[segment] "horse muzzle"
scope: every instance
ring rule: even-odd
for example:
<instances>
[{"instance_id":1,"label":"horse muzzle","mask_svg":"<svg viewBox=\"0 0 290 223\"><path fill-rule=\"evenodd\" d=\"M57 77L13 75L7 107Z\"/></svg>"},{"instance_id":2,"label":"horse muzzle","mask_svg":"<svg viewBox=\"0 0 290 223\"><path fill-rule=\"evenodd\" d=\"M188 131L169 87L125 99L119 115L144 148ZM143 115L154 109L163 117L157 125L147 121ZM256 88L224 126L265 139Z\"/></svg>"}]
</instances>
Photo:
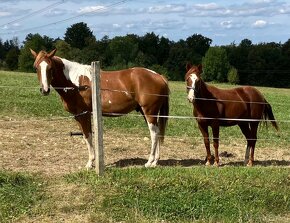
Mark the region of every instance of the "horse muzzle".
<instances>
[{"instance_id":1,"label":"horse muzzle","mask_svg":"<svg viewBox=\"0 0 290 223\"><path fill-rule=\"evenodd\" d=\"M49 95L50 91L50 89L49 87L47 91L46 91L42 88L40 88L40 91L43 96L45 96Z\"/></svg>"},{"instance_id":2,"label":"horse muzzle","mask_svg":"<svg viewBox=\"0 0 290 223\"><path fill-rule=\"evenodd\" d=\"M194 102L195 99L194 90L191 88L188 93L187 98L190 103Z\"/></svg>"},{"instance_id":3,"label":"horse muzzle","mask_svg":"<svg viewBox=\"0 0 290 223\"><path fill-rule=\"evenodd\" d=\"M192 103L196 100L192 97L187 97L187 98L190 104L191 103Z\"/></svg>"}]
</instances>

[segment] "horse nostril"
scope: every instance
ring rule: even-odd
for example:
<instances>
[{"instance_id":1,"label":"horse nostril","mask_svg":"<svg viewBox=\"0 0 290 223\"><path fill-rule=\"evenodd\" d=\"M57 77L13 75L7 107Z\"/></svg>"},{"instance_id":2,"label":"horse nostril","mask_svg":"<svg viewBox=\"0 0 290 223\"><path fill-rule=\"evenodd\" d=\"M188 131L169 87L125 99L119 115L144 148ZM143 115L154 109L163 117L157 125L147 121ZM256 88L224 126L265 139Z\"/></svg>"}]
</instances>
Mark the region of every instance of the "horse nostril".
<instances>
[{"instance_id":1,"label":"horse nostril","mask_svg":"<svg viewBox=\"0 0 290 223\"><path fill-rule=\"evenodd\" d=\"M46 91L42 88L40 88L40 91L42 95L46 96L50 93L50 89L49 87L47 91Z\"/></svg>"}]
</instances>

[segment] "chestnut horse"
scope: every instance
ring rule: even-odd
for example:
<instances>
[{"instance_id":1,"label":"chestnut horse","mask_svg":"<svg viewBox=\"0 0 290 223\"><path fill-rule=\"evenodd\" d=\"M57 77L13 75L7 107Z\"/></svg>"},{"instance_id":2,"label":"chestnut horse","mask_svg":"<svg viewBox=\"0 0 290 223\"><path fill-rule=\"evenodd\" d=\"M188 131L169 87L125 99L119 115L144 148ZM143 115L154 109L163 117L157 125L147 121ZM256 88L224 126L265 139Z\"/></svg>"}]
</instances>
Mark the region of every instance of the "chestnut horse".
<instances>
[{"instance_id":1,"label":"chestnut horse","mask_svg":"<svg viewBox=\"0 0 290 223\"><path fill-rule=\"evenodd\" d=\"M101 71L100 85L101 89L102 110L103 116L112 116L126 114L134 110L139 111L143 116L149 127L151 139L151 151L148 161L145 165L147 167L152 167L156 166L159 159L159 153L160 143L163 142L169 109L169 88L166 78L156 72L143 68L137 67L118 71ZM91 113L92 111L91 66L77 63L55 56L56 48L48 53L44 51L36 52L30 49L35 59L34 66L37 70L38 78L41 86L40 90L43 95L49 95L51 85L59 94L63 103L65 110L73 114L81 130L89 152L89 159L86 168L88 169L93 167L95 155L92 143Z\"/></svg>"},{"instance_id":2,"label":"chestnut horse","mask_svg":"<svg viewBox=\"0 0 290 223\"><path fill-rule=\"evenodd\" d=\"M270 105L259 91L253 87L247 86L228 89L220 89L211 85L206 84L201 78L202 69L202 65L194 66L187 64L186 68L187 72L185 76L186 85L187 85L188 100L193 104L194 112L199 128L203 136L207 154L206 161L206 165L210 165L210 161L211 157L208 127L212 127L213 139L213 143L215 151L215 165L219 166L219 155L218 151L219 143L219 130L220 126L229 126L238 125L247 140L247 146L245 156L245 162L248 166L252 166L254 161L254 152L257 139L257 132L258 126L261 120L270 120L273 126L278 130L278 126L276 122Z\"/></svg>"}]
</instances>

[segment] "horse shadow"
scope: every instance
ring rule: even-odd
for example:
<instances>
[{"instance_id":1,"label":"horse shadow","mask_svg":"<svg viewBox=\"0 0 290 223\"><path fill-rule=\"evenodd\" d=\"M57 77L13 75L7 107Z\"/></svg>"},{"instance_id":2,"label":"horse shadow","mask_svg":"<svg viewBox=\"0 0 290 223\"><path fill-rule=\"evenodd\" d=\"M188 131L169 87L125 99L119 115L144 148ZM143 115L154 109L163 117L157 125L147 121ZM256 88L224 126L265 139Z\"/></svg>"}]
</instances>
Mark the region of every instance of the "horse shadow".
<instances>
[{"instance_id":1,"label":"horse shadow","mask_svg":"<svg viewBox=\"0 0 290 223\"><path fill-rule=\"evenodd\" d=\"M265 167L272 166L286 167L290 167L290 161L286 160L258 160L254 161L254 166L261 166ZM226 164L221 165L223 166L245 166L245 165L244 161L237 161L233 162L230 162Z\"/></svg>"},{"instance_id":2,"label":"horse shadow","mask_svg":"<svg viewBox=\"0 0 290 223\"><path fill-rule=\"evenodd\" d=\"M175 159L168 159L166 160L159 160L158 162L158 166L178 166L187 167L201 165L204 163L204 160L198 159L185 159L181 160ZM138 158L133 158L123 159L119 160L114 163L110 164L113 166L121 168L132 166L144 166L147 161L147 159L136 157Z\"/></svg>"},{"instance_id":3,"label":"horse shadow","mask_svg":"<svg viewBox=\"0 0 290 223\"><path fill-rule=\"evenodd\" d=\"M171 167L177 166L186 167L201 166L205 165L205 160L199 159L169 159L165 160L159 160L158 165L166 167L166 166ZM138 158L133 158L123 159L119 160L114 163L110 164L110 166L114 166L119 168L123 168L131 166L144 166L147 161L147 159L136 157ZM264 167L271 166L290 167L290 161L288 160L257 160L255 161L254 162L254 166L262 166ZM234 162L230 162L223 164L221 164L221 168L223 166L234 166L238 167L242 166L246 166L244 162L245 161L232 161Z\"/></svg>"}]
</instances>

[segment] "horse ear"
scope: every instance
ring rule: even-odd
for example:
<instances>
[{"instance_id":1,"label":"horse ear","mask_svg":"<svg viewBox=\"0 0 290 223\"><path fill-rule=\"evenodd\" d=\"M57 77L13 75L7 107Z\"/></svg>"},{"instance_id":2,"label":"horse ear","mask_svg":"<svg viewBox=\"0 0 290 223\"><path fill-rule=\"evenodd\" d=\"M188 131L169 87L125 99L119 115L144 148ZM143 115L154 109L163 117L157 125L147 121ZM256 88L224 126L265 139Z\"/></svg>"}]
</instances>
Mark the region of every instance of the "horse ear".
<instances>
[{"instance_id":1,"label":"horse ear","mask_svg":"<svg viewBox=\"0 0 290 223\"><path fill-rule=\"evenodd\" d=\"M37 57L37 53L33 50L30 48L31 53L34 57L35 59Z\"/></svg>"},{"instance_id":2,"label":"horse ear","mask_svg":"<svg viewBox=\"0 0 290 223\"><path fill-rule=\"evenodd\" d=\"M190 62L187 62L186 65L186 71L189 71L192 66Z\"/></svg>"},{"instance_id":3,"label":"horse ear","mask_svg":"<svg viewBox=\"0 0 290 223\"><path fill-rule=\"evenodd\" d=\"M51 51L47 56L50 58L52 58L55 54L57 49L55 49Z\"/></svg>"},{"instance_id":4,"label":"horse ear","mask_svg":"<svg viewBox=\"0 0 290 223\"><path fill-rule=\"evenodd\" d=\"M203 70L202 64L200 64L199 63L198 68L200 72L201 74Z\"/></svg>"}]
</instances>

